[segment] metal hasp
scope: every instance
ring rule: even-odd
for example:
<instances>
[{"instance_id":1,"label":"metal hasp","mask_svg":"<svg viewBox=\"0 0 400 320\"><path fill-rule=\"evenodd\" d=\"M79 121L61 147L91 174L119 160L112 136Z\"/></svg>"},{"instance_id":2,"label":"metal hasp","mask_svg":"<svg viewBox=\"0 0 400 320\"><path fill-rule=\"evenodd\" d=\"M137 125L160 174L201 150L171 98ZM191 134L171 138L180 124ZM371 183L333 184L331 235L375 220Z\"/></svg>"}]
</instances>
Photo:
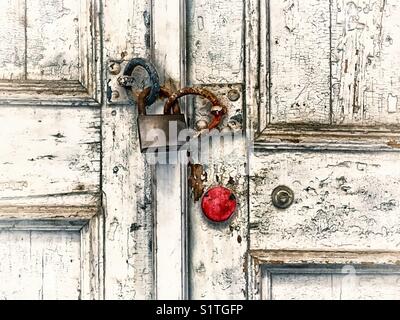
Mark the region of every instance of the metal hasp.
<instances>
[{"instance_id":1,"label":"metal hasp","mask_svg":"<svg viewBox=\"0 0 400 320\"><path fill-rule=\"evenodd\" d=\"M289 187L285 186L279 186L273 190L272 195L272 201L274 206L279 209L286 209L288 208L293 204L294 200L294 193Z\"/></svg>"},{"instance_id":2,"label":"metal hasp","mask_svg":"<svg viewBox=\"0 0 400 320\"><path fill-rule=\"evenodd\" d=\"M157 99L159 95L160 89L159 75L156 69L152 63L144 59L140 58L135 58L130 60L126 66L124 70L123 76L118 78L119 85L126 88L129 96L132 98L131 88L135 82L135 80L132 76L133 71L138 67L141 67L145 69L150 79L151 83L150 91L145 100L145 105L147 106L153 104Z\"/></svg>"},{"instance_id":3,"label":"metal hasp","mask_svg":"<svg viewBox=\"0 0 400 320\"><path fill-rule=\"evenodd\" d=\"M236 197L230 189L220 186L209 189L205 194L202 199L201 207L204 214L210 221L220 223L228 221L232 216L236 210L237 206L237 202Z\"/></svg>"}]
</instances>

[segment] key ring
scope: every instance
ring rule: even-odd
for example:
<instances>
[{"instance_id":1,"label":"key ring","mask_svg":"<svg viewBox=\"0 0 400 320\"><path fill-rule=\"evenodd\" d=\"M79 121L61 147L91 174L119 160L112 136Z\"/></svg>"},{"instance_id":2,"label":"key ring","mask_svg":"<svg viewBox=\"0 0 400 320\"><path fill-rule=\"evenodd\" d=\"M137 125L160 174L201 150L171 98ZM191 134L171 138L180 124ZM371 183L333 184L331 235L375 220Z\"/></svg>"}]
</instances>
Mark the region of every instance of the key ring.
<instances>
[{"instance_id":1,"label":"key ring","mask_svg":"<svg viewBox=\"0 0 400 320\"><path fill-rule=\"evenodd\" d=\"M201 96L209 100L212 105L211 110L212 118L210 122L207 127L210 130L214 129L218 127L222 121L223 117L227 114L227 108L221 104L220 100L211 92L204 88L194 87L188 87L181 89L172 94L165 104L164 109L164 113L166 114L170 113L171 108L176 102L180 98L187 95L196 95Z\"/></svg>"}]
</instances>

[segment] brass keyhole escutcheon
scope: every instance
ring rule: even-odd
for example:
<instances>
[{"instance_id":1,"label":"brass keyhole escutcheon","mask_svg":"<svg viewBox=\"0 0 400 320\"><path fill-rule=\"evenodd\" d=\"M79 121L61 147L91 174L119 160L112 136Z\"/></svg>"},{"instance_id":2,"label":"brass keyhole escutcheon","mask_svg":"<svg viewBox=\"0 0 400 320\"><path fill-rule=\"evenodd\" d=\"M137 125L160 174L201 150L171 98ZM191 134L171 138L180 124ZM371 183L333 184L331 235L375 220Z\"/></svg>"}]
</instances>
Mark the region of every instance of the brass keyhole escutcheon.
<instances>
[{"instance_id":1,"label":"brass keyhole escutcheon","mask_svg":"<svg viewBox=\"0 0 400 320\"><path fill-rule=\"evenodd\" d=\"M289 187L285 186L279 186L273 190L272 195L272 201L274 206L279 209L286 209L288 208L293 204L294 200L294 193Z\"/></svg>"}]
</instances>

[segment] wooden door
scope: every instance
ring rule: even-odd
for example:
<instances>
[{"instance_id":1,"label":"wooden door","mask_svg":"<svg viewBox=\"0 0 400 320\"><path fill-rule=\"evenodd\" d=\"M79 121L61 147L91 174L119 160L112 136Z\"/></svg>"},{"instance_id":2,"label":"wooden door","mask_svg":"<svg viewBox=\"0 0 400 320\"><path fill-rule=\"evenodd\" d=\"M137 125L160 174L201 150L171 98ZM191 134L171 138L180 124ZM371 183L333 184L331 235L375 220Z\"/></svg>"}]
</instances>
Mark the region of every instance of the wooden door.
<instances>
[{"instance_id":1,"label":"wooden door","mask_svg":"<svg viewBox=\"0 0 400 320\"><path fill-rule=\"evenodd\" d=\"M400 7L396 1L279 1L271 0L266 5L260 4L261 19L257 19L261 34L267 41L259 57L266 82L259 84L266 92L252 126L259 132L254 139L254 150L250 157L250 258L253 270L252 291L253 297L269 299L399 299L399 187L399 86L400 82L395 61L400 49L398 33L400 26L397 19ZM294 193L294 204L285 210L274 207L271 194L280 184L291 188Z\"/></svg>"},{"instance_id":2,"label":"wooden door","mask_svg":"<svg viewBox=\"0 0 400 320\"><path fill-rule=\"evenodd\" d=\"M129 60L136 57L152 60L160 71L161 80L174 89L180 86L183 63L179 22L182 18L181 1L122 0L116 1L82 0L7 0L0 3L0 18L3 28L0 34L0 59L2 68L0 84L0 134L1 138L0 159L0 299L150 299L167 295L176 299L184 296L185 269L180 249L184 202L180 166L151 166L140 150L136 122L137 113L134 101L129 99L126 90L116 82ZM167 41L157 30L164 30L173 21L168 27L172 38ZM175 234L173 242L165 241ZM177 270L172 275L167 270ZM162 19L168 11L168 19Z\"/></svg>"},{"instance_id":3,"label":"wooden door","mask_svg":"<svg viewBox=\"0 0 400 320\"><path fill-rule=\"evenodd\" d=\"M71 0L4 0L0 5L1 39L0 110L0 299L149 299L162 298L223 299L392 298L398 296L399 153L399 80L395 57L399 54L397 16L400 6L394 1L330 1L186 0ZM202 86L214 91L228 108L228 114L220 128L225 135L235 134L232 144L214 148L198 162L199 188L187 183L192 173L182 164L151 164L139 149L135 105L116 81L132 57L151 59L158 69L163 83L173 89L188 85ZM228 223L213 224L203 216L198 195L214 185L224 185L233 191L238 202L237 212ZM186 112L192 128L201 120L208 120L208 105L198 98L186 102ZM294 203L286 210L278 209L272 203L271 192L278 186L287 186L294 192Z\"/></svg>"},{"instance_id":4,"label":"wooden door","mask_svg":"<svg viewBox=\"0 0 400 320\"><path fill-rule=\"evenodd\" d=\"M344 1L340 0L280 1L208 1L187 1L187 65L188 83L210 87L217 91L229 108L228 127L222 125L222 132L242 130L246 136L235 141L230 148L216 148L202 167L205 189L215 185L227 186L234 192L238 201L238 211L228 223L218 225L209 222L203 215L199 204L191 195L188 200L189 210L189 297L199 299L370 299L399 298L399 240L398 236L399 214L399 82L396 60L399 52L399 24L397 19L400 7L396 1ZM272 193L279 186L289 187L294 193L294 203L284 210L273 205ZM203 114L202 103L194 105L197 118Z\"/></svg>"},{"instance_id":5,"label":"wooden door","mask_svg":"<svg viewBox=\"0 0 400 320\"><path fill-rule=\"evenodd\" d=\"M99 228L101 221L100 191L101 107L102 100L99 22L98 15L99 1L53 1L7 0L0 3L0 20L2 24L0 54L1 67L0 124L1 147L0 159L0 256L0 299L63 299L98 298L102 296L102 291L100 278L102 265L100 261L101 247Z\"/></svg>"}]
</instances>

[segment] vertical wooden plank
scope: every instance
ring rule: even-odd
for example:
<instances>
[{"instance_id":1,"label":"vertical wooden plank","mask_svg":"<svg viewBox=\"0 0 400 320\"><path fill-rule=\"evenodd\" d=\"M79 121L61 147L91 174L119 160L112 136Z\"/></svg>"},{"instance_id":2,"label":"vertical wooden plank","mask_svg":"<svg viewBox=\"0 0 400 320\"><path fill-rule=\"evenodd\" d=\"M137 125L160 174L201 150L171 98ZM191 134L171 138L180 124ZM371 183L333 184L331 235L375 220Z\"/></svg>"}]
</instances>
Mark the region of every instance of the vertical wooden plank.
<instances>
[{"instance_id":1,"label":"vertical wooden plank","mask_svg":"<svg viewBox=\"0 0 400 320\"><path fill-rule=\"evenodd\" d=\"M359 125L400 124L400 87L399 74L400 70L396 59L400 54L400 22L398 18L400 14L400 3L392 0L357 1L335 0L332 3L332 61L333 83L332 93L333 97L333 119L335 124L352 125Z\"/></svg>"},{"instance_id":2,"label":"vertical wooden plank","mask_svg":"<svg viewBox=\"0 0 400 320\"><path fill-rule=\"evenodd\" d=\"M27 28L26 32L27 70L27 78L38 80L79 80L79 29L80 7L80 0L70 0L66 1L58 0L27 0ZM85 35L90 38L88 34Z\"/></svg>"},{"instance_id":3,"label":"vertical wooden plank","mask_svg":"<svg viewBox=\"0 0 400 320\"><path fill-rule=\"evenodd\" d=\"M182 166L166 164L168 165L157 165L155 173L156 179L156 191L155 196L156 200L155 221L155 267L156 295L156 299L168 299L179 300L185 298L185 285L184 281L186 274L185 259L183 249L185 244L184 231L183 227L185 220L185 211L182 202L183 191L185 180L181 181L181 174Z\"/></svg>"},{"instance_id":4,"label":"vertical wooden plank","mask_svg":"<svg viewBox=\"0 0 400 320\"><path fill-rule=\"evenodd\" d=\"M203 0L193 0L187 2L188 32L188 75L192 82L196 84L211 83L215 84L220 83L234 83L243 77L243 23L243 8L244 2L239 0L230 1L220 0L215 1Z\"/></svg>"},{"instance_id":5,"label":"vertical wooden plank","mask_svg":"<svg viewBox=\"0 0 400 320\"><path fill-rule=\"evenodd\" d=\"M139 150L139 141L137 133L135 108L130 105L114 107L106 104L103 108L103 123L102 127L103 137L103 204L105 212L105 299L146 299L153 298L153 284L152 233L153 220L151 206L152 201L151 184L151 177L147 166ZM105 0L103 4L104 57L103 66L107 66L108 60L114 60L123 58L128 59L134 56L149 57L149 44L146 40L146 36L149 32L148 16L150 11L150 1L144 0L125 0L117 1ZM107 82L109 77L105 74Z\"/></svg>"},{"instance_id":6,"label":"vertical wooden plank","mask_svg":"<svg viewBox=\"0 0 400 320\"><path fill-rule=\"evenodd\" d=\"M0 134L2 141L0 151L0 204L5 205L63 205L77 206L98 205L100 196L100 127L100 110L96 108L79 108L74 107L64 108L32 107L7 107L3 106L0 111Z\"/></svg>"},{"instance_id":7,"label":"vertical wooden plank","mask_svg":"<svg viewBox=\"0 0 400 320\"><path fill-rule=\"evenodd\" d=\"M288 1L270 0L271 31L270 49L271 65L271 122L275 124L296 123L307 123L330 124L330 1L310 0L306 1L292 0Z\"/></svg>"},{"instance_id":8,"label":"vertical wooden plank","mask_svg":"<svg viewBox=\"0 0 400 320\"><path fill-rule=\"evenodd\" d=\"M239 127L234 141L233 131L221 126L222 131L226 134L222 141L217 134L216 140L210 140L211 148L202 148L201 158L195 162L202 165L205 190L218 184L230 188L234 193L238 202L238 210L229 222L219 224L212 223L206 219L201 209L200 202L194 199L192 189L189 199L189 295L191 299L247 299L247 187L246 168L247 146ZM250 10L254 16L258 16L258 3L250 3L237 0L228 2L224 1L207 1L198 0L190 2L188 17L188 48L189 52L188 67L188 82L205 86L215 92L227 106L232 117L242 108L240 94L237 103L221 96L222 92L232 89L229 84L239 84L235 89L241 94L240 84L244 84L244 67L243 58L245 54L250 54L252 64L248 73L257 68L259 60L257 52L244 51L244 10ZM194 100L195 114L207 114L207 103L201 98ZM252 87L249 92L250 98L248 102L252 109L256 106L251 104L258 99L257 87ZM258 41L258 30L247 30L247 35L251 37L246 41ZM258 83L257 79L248 84L246 88ZM192 150L194 156L198 150Z\"/></svg>"},{"instance_id":9,"label":"vertical wooden plank","mask_svg":"<svg viewBox=\"0 0 400 320\"><path fill-rule=\"evenodd\" d=\"M202 154L204 171L203 176L207 177L204 182L205 190L213 186L220 185L227 187L232 190L238 202L237 210L232 218L228 222L216 224L206 219L201 208L200 201L195 201L192 195L189 199L190 210L189 233L190 244L189 254L190 299L247 299L247 272L248 228L247 187L245 139L238 138L232 142L213 142L211 151Z\"/></svg>"},{"instance_id":10,"label":"vertical wooden plank","mask_svg":"<svg viewBox=\"0 0 400 320\"><path fill-rule=\"evenodd\" d=\"M261 48L263 35L267 33L267 25L260 21L262 15L267 16L267 10L263 11L260 1L256 0L247 0L245 8L245 66L246 70L245 77L246 106L245 111L247 116L246 133L249 139L253 139L255 135L263 130L266 124L266 115L269 110L269 105L267 98L269 98L269 93L267 90L261 91L263 86L259 75L263 74L265 80L269 79L269 68L266 62L269 57L269 51L264 47L265 51ZM261 116L263 112L264 117Z\"/></svg>"},{"instance_id":11,"label":"vertical wooden plank","mask_svg":"<svg viewBox=\"0 0 400 320\"><path fill-rule=\"evenodd\" d=\"M156 181L155 200L156 200L155 225L156 246L155 251L156 299L183 299L185 295L185 278L186 274L185 259L183 252L185 237L184 238L185 209L183 205L182 196L185 201L184 188L185 179L181 180L182 174L186 166L179 164L156 164L154 175ZM160 74L160 81L175 90L185 84L185 72L184 64L185 56L185 44L184 37L185 33L184 0L161 0L153 2L153 22L154 62Z\"/></svg>"},{"instance_id":12,"label":"vertical wooden plank","mask_svg":"<svg viewBox=\"0 0 400 320\"><path fill-rule=\"evenodd\" d=\"M4 0L0 2L0 21L1 25L0 36L0 66L1 64L0 78L5 80L18 79L23 79L25 75L25 0Z\"/></svg>"}]
</instances>

